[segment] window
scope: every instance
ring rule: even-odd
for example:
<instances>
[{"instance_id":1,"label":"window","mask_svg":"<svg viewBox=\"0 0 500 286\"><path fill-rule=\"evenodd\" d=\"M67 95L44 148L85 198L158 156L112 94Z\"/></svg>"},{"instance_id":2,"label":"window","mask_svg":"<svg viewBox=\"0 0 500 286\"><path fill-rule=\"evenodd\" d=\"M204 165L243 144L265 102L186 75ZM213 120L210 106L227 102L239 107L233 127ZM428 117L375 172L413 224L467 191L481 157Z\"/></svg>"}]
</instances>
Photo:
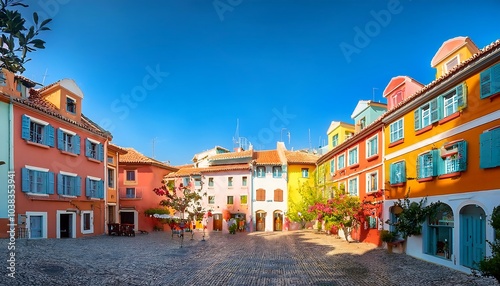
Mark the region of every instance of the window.
<instances>
[{"instance_id":1,"label":"window","mask_svg":"<svg viewBox=\"0 0 500 286\"><path fill-rule=\"evenodd\" d=\"M194 182L195 187L201 187L201 178L196 178L195 177Z\"/></svg>"},{"instance_id":2,"label":"window","mask_svg":"<svg viewBox=\"0 0 500 286\"><path fill-rule=\"evenodd\" d=\"M392 98L392 106L397 106L403 99L403 92L401 91L399 91L393 95Z\"/></svg>"},{"instance_id":3,"label":"window","mask_svg":"<svg viewBox=\"0 0 500 286\"><path fill-rule=\"evenodd\" d=\"M242 205L246 205L248 200L247 199L247 195L241 195L240 198L240 202Z\"/></svg>"},{"instance_id":4,"label":"window","mask_svg":"<svg viewBox=\"0 0 500 286\"><path fill-rule=\"evenodd\" d=\"M92 198L98 198L103 199L104 197L104 180L103 182L100 178L88 177L86 179L86 196Z\"/></svg>"},{"instance_id":5,"label":"window","mask_svg":"<svg viewBox=\"0 0 500 286\"><path fill-rule=\"evenodd\" d=\"M54 173L48 171L48 169L32 168L34 169L26 168L21 168L22 184L22 192L37 194L54 194Z\"/></svg>"},{"instance_id":6,"label":"window","mask_svg":"<svg viewBox=\"0 0 500 286\"><path fill-rule=\"evenodd\" d=\"M339 138L338 134L337 134L333 136L332 139L332 147L336 147L339 143L338 140L338 136Z\"/></svg>"},{"instance_id":7,"label":"window","mask_svg":"<svg viewBox=\"0 0 500 286\"><path fill-rule=\"evenodd\" d=\"M134 188L126 188L125 197L126 198L136 198L136 189Z\"/></svg>"},{"instance_id":8,"label":"window","mask_svg":"<svg viewBox=\"0 0 500 286\"><path fill-rule=\"evenodd\" d=\"M366 145L367 153L367 158L374 156L378 154L378 135L375 136L367 140L367 147Z\"/></svg>"},{"instance_id":9,"label":"window","mask_svg":"<svg viewBox=\"0 0 500 286\"><path fill-rule=\"evenodd\" d=\"M452 209L446 204L440 202L437 207L435 215L428 217L428 225L425 233L424 246L424 252L427 254L437 256L446 259L451 259L453 252L453 247L454 217Z\"/></svg>"},{"instance_id":10,"label":"window","mask_svg":"<svg viewBox=\"0 0 500 286\"><path fill-rule=\"evenodd\" d=\"M405 161L401 161L390 164L390 184L400 184L406 182L406 176Z\"/></svg>"},{"instance_id":11,"label":"window","mask_svg":"<svg viewBox=\"0 0 500 286\"><path fill-rule=\"evenodd\" d=\"M261 166L257 167L257 177L263 178L264 176L265 178L265 167Z\"/></svg>"},{"instance_id":12,"label":"window","mask_svg":"<svg viewBox=\"0 0 500 286\"><path fill-rule=\"evenodd\" d=\"M442 160L438 165L439 171L439 175L443 175L455 173L467 170L466 169L467 161L467 141L461 141L445 144L441 150L441 156Z\"/></svg>"},{"instance_id":13,"label":"window","mask_svg":"<svg viewBox=\"0 0 500 286\"><path fill-rule=\"evenodd\" d=\"M272 168L273 172L273 178L281 178L282 176L282 167L280 166L275 166Z\"/></svg>"},{"instance_id":14,"label":"window","mask_svg":"<svg viewBox=\"0 0 500 286\"><path fill-rule=\"evenodd\" d=\"M209 178L208 186L213 188L214 186L214 178Z\"/></svg>"},{"instance_id":15,"label":"window","mask_svg":"<svg viewBox=\"0 0 500 286\"><path fill-rule=\"evenodd\" d=\"M22 138L28 141L36 143L45 145L50 147L54 147L55 140L54 135L54 128L46 122L41 120L30 117L26 115L22 115Z\"/></svg>"},{"instance_id":16,"label":"window","mask_svg":"<svg viewBox=\"0 0 500 286\"><path fill-rule=\"evenodd\" d=\"M366 126L366 119L364 116L361 120L360 118L359 125L361 130L365 128Z\"/></svg>"},{"instance_id":17,"label":"window","mask_svg":"<svg viewBox=\"0 0 500 286\"><path fill-rule=\"evenodd\" d=\"M114 164L114 157L110 156L107 156L107 162L110 164Z\"/></svg>"},{"instance_id":18,"label":"window","mask_svg":"<svg viewBox=\"0 0 500 286\"><path fill-rule=\"evenodd\" d=\"M76 197L81 195L81 178L75 174L68 173L64 172L65 173L61 172L58 176L57 189L58 194L64 196L76 196Z\"/></svg>"},{"instance_id":19,"label":"window","mask_svg":"<svg viewBox=\"0 0 500 286\"><path fill-rule=\"evenodd\" d=\"M452 59L445 63L445 72L449 72L451 70L456 66L459 64L459 57L458 55L452 58Z\"/></svg>"},{"instance_id":20,"label":"window","mask_svg":"<svg viewBox=\"0 0 500 286\"><path fill-rule=\"evenodd\" d=\"M232 187L233 185L233 177L228 177L228 187Z\"/></svg>"},{"instance_id":21,"label":"window","mask_svg":"<svg viewBox=\"0 0 500 286\"><path fill-rule=\"evenodd\" d=\"M126 181L135 181L136 179L136 174L135 170L126 170Z\"/></svg>"},{"instance_id":22,"label":"window","mask_svg":"<svg viewBox=\"0 0 500 286\"><path fill-rule=\"evenodd\" d=\"M466 106L466 100L467 86L463 83L426 103L414 111L414 124L415 130L419 130L455 113Z\"/></svg>"},{"instance_id":23,"label":"window","mask_svg":"<svg viewBox=\"0 0 500 286\"><path fill-rule=\"evenodd\" d=\"M345 168L345 155L343 154L338 156L338 161L337 166L339 171L340 170L344 168Z\"/></svg>"},{"instance_id":24,"label":"window","mask_svg":"<svg viewBox=\"0 0 500 286\"><path fill-rule=\"evenodd\" d=\"M404 138L403 129L403 118L402 118L397 121L391 124L390 125L390 143L391 143L395 142Z\"/></svg>"},{"instance_id":25,"label":"window","mask_svg":"<svg viewBox=\"0 0 500 286\"><path fill-rule=\"evenodd\" d=\"M57 145L58 149L67 152L79 155L80 153L80 138L76 133L59 128L58 127L57 134L58 138Z\"/></svg>"},{"instance_id":26,"label":"window","mask_svg":"<svg viewBox=\"0 0 500 286\"><path fill-rule=\"evenodd\" d=\"M275 189L277 190L274 190L274 201L277 202L283 202L283 190L279 189Z\"/></svg>"},{"instance_id":27,"label":"window","mask_svg":"<svg viewBox=\"0 0 500 286\"><path fill-rule=\"evenodd\" d=\"M355 178L353 178L348 181L348 187L349 195L354 196L358 196L358 181L357 177Z\"/></svg>"},{"instance_id":28,"label":"window","mask_svg":"<svg viewBox=\"0 0 500 286\"><path fill-rule=\"evenodd\" d=\"M303 178L308 178L309 176L309 169L307 168L303 168L301 169L302 177Z\"/></svg>"},{"instance_id":29,"label":"window","mask_svg":"<svg viewBox=\"0 0 500 286\"><path fill-rule=\"evenodd\" d=\"M265 195L265 190L263 189L257 189L256 192L256 201L265 201L266 193Z\"/></svg>"},{"instance_id":30,"label":"window","mask_svg":"<svg viewBox=\"0 0 500 286\"><path fill-rule=\"evenodd\" d=\"M348 151L348 155L349 157L348 162L349 166L353 165L358 164L358 148L356 147L354 148L353 148Z\"/></svg>"},{"instance_id":31,"label":"window","mask_svg":"<svg viewBox=\"0 0 500 286\"><path fill-rule=\"evenodd\" d=\"M6 77L4 73L5 72L0 71L0 86L5 86L6 84Z\"/></svg>"},{"instance_id":32,"label":"window","mask_svg":"<svg viewBox=\"0 0 500 286\"><path fill-rule=\"evenodd\" d=\"M82 217L81 230L82 234L88 234L93 233L93 211L82 211L81 215Z\"/></svg>"},{"instance_id":33,"label":"window","mask_svg":"<svg viewBox=\"0 0 500 286\"><path fill-rule=\"evenodd\" d=\"M215 204L215 196L208 196L208 204Z\"/></svg>"},{"instance_id":34,"label":"window","mask_svg":"<svg viewBox=\"0 0 500 286\"><path fill-rule=\"evenodd\" d=\"M335 161L333 158L330 162L330 170L331 176L335 171Z\"/></svg>"},{"instance_id":35,"label":"window","mask_svg":"<svg viewBox=\"0 0 500 286\"><path fill-rule=\"evenodd\" d=\"M183 181L183 187L189 187L190 185L190 178L188 177L184 177L182 181Z\"/></svg>"},{"instance_id":36,"label":"window","mask_svg":"<svg viewBox=\"0 0 500 286\"><path fill-rule=\"evenodd\" d=\"M234 202L234 197L232 196L227 196L227 203L228 205L232 205Z\"/></svg>"},{"instance_id":37,"label":"window","mask_svg":"<svg viewBox=\"0 0 500 286\"><path fill-rule=\"evenodd\" d=\"M480 135L480 168L492 168L500 166L500 126L493 129L488 130L484 132Z\"/></svg>"},{"instance_id":38,"label":"window","mask_svg":"<svg viewBox=\"0 0 500 286\"><path fill-rule=\"evenodd\" d=\"M366 175L368 177L366 178L367 184L367 192L374 192L378 190L378 172L374 172Z\"/></svg>"},{"instance_id":39,"label":"window","mask_svg":"<svg viewBox=\"0 0 500 286\"><path fill-rule=\"evenodd\" d=\"M419 155L417 159L417 179L430 178L437 175L437 170L439 155L439 151L437 150L432 150L432 151Z\"/></svg>"},{"instance_id":40,"label":"window","mask_svg":"<svg viewBox=\"0 0 500 286\"><path fill-rule=\"evenodd\" d=\"M97 141L89 139L85 139L86 145L86 151L85 155L89 158L101 161L103 161L104 158L103 145L101 144Z\"/></svg>"},{"instance_id":41,"label":"window","mask_svg":"<svg viewBox=\"0 0 500 286\"><path fill-rule=\"evenodd\" d=\"M500 63L499 63L484 71L480 73L480 97L483 99L499 93L500 93Z\"/></svg>"},{"instance_id":42,"label":"window","mask_svg":"<svg viewBox=\"0 0 500 286\"><path fill-rule=\"evenodd\" d=\"M247 185L247 177L245 176L243 177L242 178L242 186L246 187Z\"/></svg>"},{"instance_id":43,"label":"window","mask_svg":"<svg viewBox=\"0 0 500 286\"><path fill-rule=\"evenodd\" d=\"M111 168L108 168L108 188L110 188L114 189L115 187L115 169Z\"/></svg>"},{"instance_id":44,"label":"window","mask_svg":"<svg viewBox=\"0 0 500 286\"><path fill-rule=\"evenodd\" d=\"M69 97L66 97L66 110L71 113L76 113L76 102L73 98Z\"/></svg>"}]
</instances>

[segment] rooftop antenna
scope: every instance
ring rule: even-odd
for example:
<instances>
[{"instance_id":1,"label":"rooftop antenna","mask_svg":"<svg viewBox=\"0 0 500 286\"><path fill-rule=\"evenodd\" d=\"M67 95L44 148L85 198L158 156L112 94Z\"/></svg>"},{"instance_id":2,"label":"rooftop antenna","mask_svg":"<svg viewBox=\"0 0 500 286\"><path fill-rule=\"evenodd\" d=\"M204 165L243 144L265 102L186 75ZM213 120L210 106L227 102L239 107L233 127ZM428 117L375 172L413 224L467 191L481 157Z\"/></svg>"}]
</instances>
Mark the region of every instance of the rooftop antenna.
<instances>
[{"instance_id":1,"label":"rooftop antenna","mask_svg":"<svg viewBox=\"0 0 500 286\"><path fill-rule=\"evenodd\" d=\"M379 89L377 88L372 88L372 90L373 102L375 102L375 90Z\"/></svg>"},{"instance_id":2,"label":"rooftop antenna","mask_svg":"<svg viewBox=\"0 0 500 286\"><path fill-rule=\"evenodd\" d=\"M46 70L43 76L42 82L42 86L44 86L44 83L47 76L48 68L46 68Z\"/></svg>"},{"instance_id":3,"label":"rooftop antenna","mask_svg":"<svg viewBox=\"0 0 500 286\"><path fill-rule=\"evenodd\" d=\"M239 120L237 117L237 122L235 134L233 138L233 142L234 146L235 149L241 147L240 145L239 132Z\"/></svg>"}]
</instances>

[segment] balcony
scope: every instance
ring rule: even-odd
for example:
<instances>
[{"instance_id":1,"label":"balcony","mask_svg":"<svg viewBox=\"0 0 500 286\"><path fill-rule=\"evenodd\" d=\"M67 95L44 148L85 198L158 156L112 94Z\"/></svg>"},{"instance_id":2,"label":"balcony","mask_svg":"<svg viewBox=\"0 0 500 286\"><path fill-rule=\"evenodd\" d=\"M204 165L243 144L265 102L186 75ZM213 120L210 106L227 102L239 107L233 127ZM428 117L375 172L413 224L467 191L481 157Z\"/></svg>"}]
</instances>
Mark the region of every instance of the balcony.
<instances>
[{"instance_id":1,"label":"balcony","mask_svg":"<svg viewBox=\"0 0 500 286\"><path fill-rule=\"evenodd\" d=\"M119 198L122 199L127 200L142 199L143 188L120 188L119 191Z\"/></svg>"}]
</instances>

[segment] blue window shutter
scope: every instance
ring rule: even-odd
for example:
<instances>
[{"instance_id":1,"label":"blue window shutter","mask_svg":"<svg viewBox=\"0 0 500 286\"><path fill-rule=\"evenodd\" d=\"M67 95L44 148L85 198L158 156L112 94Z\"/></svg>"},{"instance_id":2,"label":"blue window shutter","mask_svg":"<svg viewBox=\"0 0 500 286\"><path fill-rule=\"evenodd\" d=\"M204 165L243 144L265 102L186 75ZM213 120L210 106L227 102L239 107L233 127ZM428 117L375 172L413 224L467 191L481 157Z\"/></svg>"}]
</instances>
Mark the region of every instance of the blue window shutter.
<instances>
[{"instance_id":1,"label":"blue window shutter","mask_svg":"<svg viewBox=\"0 0 500 286\"><path fill-rule=\"evenodd\" d=\"M76 135L75 134L72 138L73 142L72 141L74 148L74 150L75 154L80 155L80 136Z\"/></svg>"},{"instance_id":2,"label":"blue window shutter","mask_svg":"<svg viewBox=\"0 0 500 286\"><path fill-rule=\"evenodd\" d=\"M458 171L465 171L467 168L467 143L466 141L462 141L457 143L459 159L459 164Z\"/></svg>"},{"instance_id":3,"label":"blue window shutter","mask_svg":"<svg viewBox=\"0 0 500 286\"><path fill-rule=\"evenodd\" d=\"M101 163L104 159L104 147L102 143L100 144L98 144L99 157L99 161L101 161Z\"/></svg>"},{"instance_id":4,"label":"blue window shutter","mask_svg":"<svg viewBox=\"0 0 500 286\"><path fill-rule=\"evenodd\" d=\"M438 121L439 119L440 121L440 105L439 103L441 98L440 97L436 97L438 98L435 98L429 102L430 106L430 122L433 123Z\"/></svg>"},{"instance_id":5,"label":"blue window shutter","mask_svg":"<svg viewBox=\"0 0 500 286\"><path fill-rule=\"evenodd\" d=\"M63 191L63 176L62 174L58 174L57 177L57 193L60 195L62 195Z\"/></svg>"},{"instance_id":6,"label":"blue window shutter","mask_svg":"<svg viewBox=\"0 0 500 286\"><path fill-rule=\"evenodd\" d=\"M90 141L87 139L85 139L85 155L86 157L90 157Z\"/></svg>"},{"instance_id":7,"label":"blue window shutter","mask_svg":"<svg viewBox=\"0 0 500 286\"><path fill-rule=\"evenodd\" d=\"M423 165L424 155L419 155L416 162L417 179L418 179L422 178L423 174L423 170L420 168L423 168L424 164Z\"/></svg>"},{"instance_id":8,"label":"blue window shutter","mask_svg":"<svg viewBox=\"0 0 500 286\"><path fill-rule=\"evenodd\" d=\"M493 141L493 133L492 131L488 131L481 134L480 135L480 168L490 168L495 167L494 163L493 163L492 159Z\"/></svg>"},{"instance_id":9,"label":"blue window shutter","mask_svg":"<svg viewBox=\"0 0 500 286\"><path fill-rule=\"evenodd\" d=\"M462 109L466 107L467 99L467 86L464 81L464 83L458 86L456 90L457 98L457 107L458 109Z\"/></svg>"},{"instance_id":10,"label":"blue window shutter","mask_svg":"<svg viewBox=\"0 0 500 286\"><path fill-rule=\"evenodd\" d=\"M54 194L54 173L52 172L48 172L47 175L47 183L46 194Z\"/></svg>"},{"instance_id":11,"label":"blue window shutter","mask_svg":"<svg viewBox=\"0 0 500 286\"><path fill-rule=\"evenodd\" d=\"M75 186L74 195L76 196L80 196L81 194L81 178L80 176L76 176L75 179Z\"/></svg>"},{"instance_id":12,"label":"blue window shutter","mask_svg":"<svg viewBox=\"0 0 500 286\"><path fill-rule=\"evenodd\" d=\"M86 178L85 180L86 192L87 193L85 193L87 197L91 197L90 187L90 183L91 183L89 178Z\"/></svg>"},{"instance_id":13,"label":"blue window shutter","mask_svg":"<svg viewBox=\"0 0 500 286\"><path fill-rule=\"evenodd\" d=\"M58 128L57 131L57 148L60 150L64 149L63 148L63 132L62 130Z\"/></svg>"},{"instance_id":14,"label":"blue window shutter","mask_svg":"<svg viewBox=\"0 0 500 286\"><path fill-rule=\"evenodd\" d=\"M21 188L22 192L29 192L30 190L29 170L25 168L21 168L22 185Z\"/></svg>"},{"instance_id":15,"label":"blue window shutter","mask_svg":"<svg viewBox=\"0 0 500 286\"><path fill-rule=\"evenodd\" d=\"M104 181L102 180L100 180L98 185L99 187L99 198L103 199L104 197Z\"/></svg>"},{"instance_id":16,"label":"blue window shutter","mask_svg":"<svg viewBox=\"0 0 500 286\"><path fill-rule=\"evenodd\" d=\"M415 130L419 130L421 128L420 121L420 110L421 112L420 108L414 111L414 126Z\"/></svg>"},{"instance_id":17,"label":"blue window shutter","mask_svg":"<svg viewBox=\"0 0 500 286\"><path fill-rule=\"evenodd\" d=\"M395 182L394 183L395 179L395 165L393 162L390 166L390 184L394 184Z\"/></svg>"},{"instance_id":18,"label":"blue window shutter","mask_svg":"<svg viewBox=\"0 0 500 286\"><path fill-rule=\"evenodd\" d=\"M434 176L438 176L439 172L438 168L439 162L441 158L440 157L440 153L439 149L434 149L436 150L432 150L432 157L433 171L432 175Z\"/></svg>"},{"instance_id":19,"label":"blue window shutter","mask_svg":"<svg viewBox=\"0 0 500 286\"><path fill-rule=\"evenodd\" d=\"M480 73L480 97L481 99L486 98L492 94L491 91L491 69L488 69Z\"/></svg>"},{"instance_id":20,"label":"blue window shutter","mask_svg":"<svg viewBox=\"0 0 500 286\"><path fill-rule=\"evenodd\" d=\"M401 182L406 182L406 172L405 161L401 161L400 163L401 177L402 175L401 179Z\"/></svg>"},{"instance_id":21,"label":"blue window shutter","mask_svg":"<svg viewBox=\"0 0 500 286\"><path fill-rule=\"evenodd\" d=\"M44 144L49 146L54 148L55 144L54 127L50 126L52 125L47 125L44 127L44 131L45 135L43 139L44 140Z\"/></svg>"},{"instance_id":22,"label":"blue window shutter","mask_svg":"<svg viewBox=\"0 0 500 286\"><path fill-rule=\"evenodd\" d=\"M331 173L335 172L335 161L333 158L330 162L330 169Z\"/></svg>"},{"instance_id":23,"label":"blue window shutter","mask_svg":"<svg viewBox=\"0 0 500 286\"><path fill-rule=\"evenodd\" d=\"M30 122L31 122L29 117L25 115L22 115L22 139L29 140L30 140Z\"/></svg>"},{"instance_id":24,"label":"blue window shutter","mask_svg":"<svg viewBox=\"0 0 500 286\"><path fill-rule=\"evenodd\" d=\"M491 68L491 89L492 95L499 93L500 93L500 64L497 64Z\"/></svg>"},{"instance_id":25,"label":"blue window shutter","mask_svg":"<svg viewBox=\"0 0 500 286\"><path fill-rule=\"evenodd\" d=\"M493 167L495 167L500 166L500 128L496 128L498 129L491 130L492 134L491 149L491 162Z\"/></svg>"}]
</instances>

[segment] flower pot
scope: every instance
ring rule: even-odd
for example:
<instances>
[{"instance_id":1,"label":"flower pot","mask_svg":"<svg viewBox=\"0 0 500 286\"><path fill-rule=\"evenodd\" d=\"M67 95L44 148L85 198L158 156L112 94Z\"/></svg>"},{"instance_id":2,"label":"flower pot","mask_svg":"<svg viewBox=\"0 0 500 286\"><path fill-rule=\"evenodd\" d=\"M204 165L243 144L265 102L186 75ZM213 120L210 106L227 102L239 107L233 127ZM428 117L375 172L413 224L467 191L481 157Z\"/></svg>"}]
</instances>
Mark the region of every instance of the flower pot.
<instances>
[{"instance_id":1,"label":"flower pot","mask_svg":"<svg viewBox=\"0 0 500 286\"><path fill-rule=\"evenodd\" d=\"M393 244L391 243L387 243L387 251L388 253L392 253L393 251Z\"/></svg>"}]
</instances>

